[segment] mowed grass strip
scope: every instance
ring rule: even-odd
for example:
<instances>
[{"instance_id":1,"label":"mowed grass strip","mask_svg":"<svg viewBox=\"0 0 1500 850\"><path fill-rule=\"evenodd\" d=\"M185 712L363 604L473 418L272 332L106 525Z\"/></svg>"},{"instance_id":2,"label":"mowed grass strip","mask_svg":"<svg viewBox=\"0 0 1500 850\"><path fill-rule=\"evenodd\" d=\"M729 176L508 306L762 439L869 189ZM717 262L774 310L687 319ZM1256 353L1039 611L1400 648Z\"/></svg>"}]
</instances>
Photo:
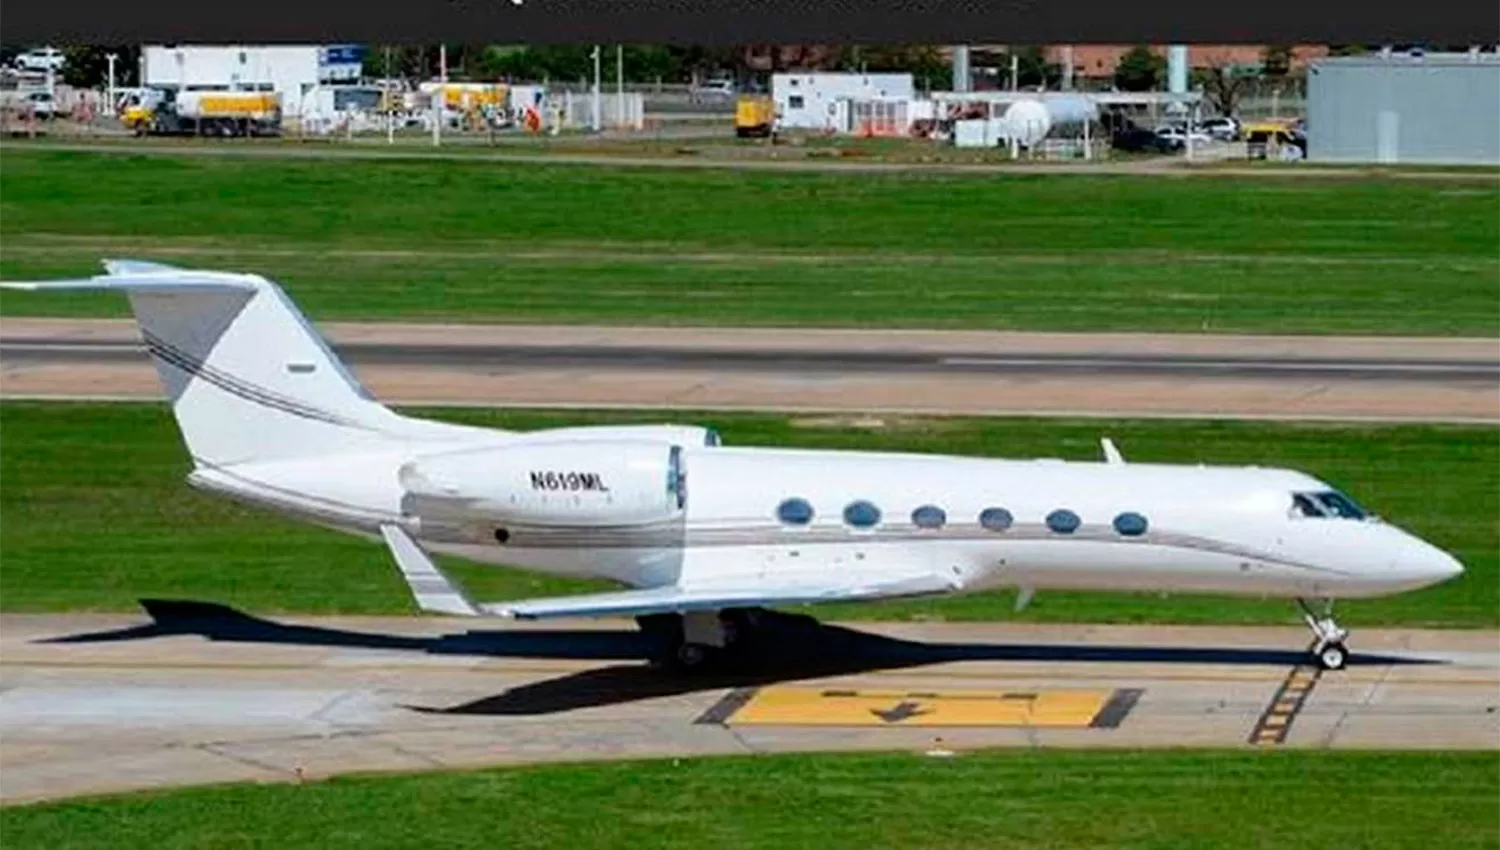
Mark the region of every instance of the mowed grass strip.
<instances>
[{"instance_id":1,"label":"mowed grass strip","mask_svg":"<svg viewBox=\"0 0 1500 850\"><path fill-rule=\"evenodd\" d=\"M262 272L280 279L314 318L645 323L961 327L1048 330L1160 330L1492 336L1500 331L1500 186L1493 181L1432 182L1384 178L1283 180L1069 175L778 174L724 170L685 171L459 161L321 161L55 152L11 147L0 160L0 272L7 280L93 273L105 254ZM6 292L0 310L7 315L124 315L123 300L92 296L64 299Z\"/></svg>"},{"instance_id":2,"label":"mowed grass strip","mask_svg":"<svg viewBox=\"0 0 1500 850\"><path fill-rule=\"evenodd\" d=\"M132 611L143 596L222 602L258 612L399 613L414 609L386 550L376 543L304 525L193 491L182 480L190 468L168 411L162 404L0 403L0 609L8 611L85 610ZM729 444L920 451L979 456L1098 459L1098 437L1108 434L1133 461L1241 464L1298 467L1347 490L1382 516L1454 552L1467 565L1465 576L1417 593L1344 604L1339 615L1351 625L1495 627L1500 615L1500 430L1485 427L1062 420L1048 419L896 418L877 429L774 415L708 413L433 410L419 412L454 421L522 430L582 423L692 421L720 428ZM1013 594L1006 592L928 600L825 606L810 610L828 619L910 619L1292 624L1300 621L1286 601L1142 594L1041 593L1023 613L1013 612ZM604 585L453 561L455 575L479 599L500 600L602 589Z\"/></svg>"},{"instance_id":3,"label":"mowed grass strip","mask_svg":"<svg viewBox=\"0 0 1500 850\"><path fill-rule=\"evenodd\" d=\"M975 752L944 760L909 754L772 755L534 766L451 773L348 777L301 785L235 785L0 808L0 829L10 850L36 848L173 850L256 847L385 848L746 848L944 848L1011 847L1148 850L1271 847L1480 850L1500 842L1500 777L1493 753L1402 753L1331 751L1011 751Z\"/></svg>"},{"instance_id":4,"label":"mowed grass strip","mask_svg":"<svg viewBox=\"0 0 1500 850\"><path fill-rule=\"evenodd\" d=\"M165 238L140 251L121 239L38 240L23 236L8 240L0 264L5 279L43 279L97 274L101 257L129 255L203 268L258 271L279 279L304 311L323 320L381 319L442 322L554 323L965 328L1004 330L1319 333L1401 333L1460 336L1485 333L1482 292L1463 293L1485 274L1486 261L1469 258L1365 258L1321 259L1124 252L1083 256L1017 255L1004 258L952 255L767 255L751 251L686 253L650 246L606 245L514 246L441 250L326 249L313 247L225 248ZM110 294L34 294L0 293L0 314L87 317L128 315L125 298ZM1397 292L1375 292L1382 279L1419 276L1446 296L1408 300Z\"/></svg>"}]
</instances>

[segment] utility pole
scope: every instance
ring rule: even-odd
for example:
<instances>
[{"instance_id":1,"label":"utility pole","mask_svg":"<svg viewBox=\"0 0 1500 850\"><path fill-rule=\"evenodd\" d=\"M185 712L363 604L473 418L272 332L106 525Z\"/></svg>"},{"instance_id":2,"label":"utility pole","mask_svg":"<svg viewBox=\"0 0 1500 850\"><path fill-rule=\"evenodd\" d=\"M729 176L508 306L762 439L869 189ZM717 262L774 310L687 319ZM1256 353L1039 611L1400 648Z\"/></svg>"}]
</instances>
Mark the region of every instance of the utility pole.
<instances>
[{"instance_id":1,"label":"utility pole","mask_svg":"<svg viewBox=\"0 0 1500 850\"><path fill-rule=\"evenodd\" d=\"M601 49L597 44L593 50L594 76L593 80L592 93L591 125L594 132L600 132L602 123L600 94L601 84Z\"/></svg>"},{"instance_id":2,"label":"utility pole","mask_svg":"<svg viewBox=\"0 0 1500 850\"><path fill-rule=\"evenodd\" d=\"M388 45L384 48L385 70L384 80L385 96L385 105L387 113L387 131L388 145L394 145L395 110L391 87L391 49Z\"/></svg>"},{"instance_id":3,"label":"utility pole","mask_svg":"<svg viewBox=\"0 0 1500 850\"><path fill-rule=\"evenodd\" d=\"M115 113L115 107L116 95L115 97L116 83L115 66L119 54L111 52L105 56L108 64L107 79L107 105L106 103L107 114L113 116Z\"/></svg>"},{"instance_id":4,"label":"utility pole","mask_svg":"<svg viewBox=\"0 0 1500 850\"><path fill-rule=\"evenodd\" d=\"M618 128L623 128L625 124L625 115L623 75L623 45L617 45L616 66L617 90L616 123Z\"/></svg>"},{"instance_id":5,"label":"utility pole","mask_svg":"<svg viewBox=\"0 0 1500 850\"><path fill-rule=\"evenodd\" d=\"M1018 55L1014 53L1014 46L1010 46L1010 91L1014 92L1018 90L1018 81L1019 59Z\"/></svg>"},{"instance_id":6,"label":"utility pole","mask_svg":"<svg viewBox=\"0 0 1500 850\"><path fill-rule=\"evenodd\" d=\"M433 102L433 146L440 146L441 127L445 108L447 78L446 45L440 44L439 59L439 85L434 95Z\"/></svg>"}]
</instances>

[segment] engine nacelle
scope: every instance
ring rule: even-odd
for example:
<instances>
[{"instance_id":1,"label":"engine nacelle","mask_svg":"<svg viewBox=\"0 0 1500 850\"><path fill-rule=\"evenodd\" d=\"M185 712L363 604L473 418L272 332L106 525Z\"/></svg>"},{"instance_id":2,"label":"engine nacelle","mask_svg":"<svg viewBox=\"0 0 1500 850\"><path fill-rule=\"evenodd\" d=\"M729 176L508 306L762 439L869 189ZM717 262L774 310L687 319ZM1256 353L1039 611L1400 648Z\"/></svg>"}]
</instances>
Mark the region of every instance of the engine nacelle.
<instances>
[{"instance_id":1,"label":"engine nacelle","mask_svg":"<svg viewBox=\"0 0 1500 850\"><path fill-rule=\"evenodd\" d=\"M636 440L600 440L556 442L526 442L512 446L461 451L419 458L401 467L400 481L408 496L408 511L423 524L480 523L544 526L616 526L651 524L674 520L684 512L686 493L681 447L665 443Z\"/></svg>"}]
</instances>

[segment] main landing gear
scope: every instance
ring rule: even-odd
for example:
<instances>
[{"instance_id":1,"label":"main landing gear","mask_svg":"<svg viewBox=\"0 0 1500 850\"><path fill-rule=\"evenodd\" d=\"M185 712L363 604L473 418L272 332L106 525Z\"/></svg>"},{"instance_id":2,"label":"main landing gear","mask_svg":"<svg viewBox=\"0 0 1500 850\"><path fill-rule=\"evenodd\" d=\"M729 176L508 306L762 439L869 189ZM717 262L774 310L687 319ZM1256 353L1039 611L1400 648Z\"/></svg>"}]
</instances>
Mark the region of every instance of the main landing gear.
<instances>
[{"instance_id":1,"label":"main landing gear","mask_svg":"<svg viewBox=\"0 0 1500 850\"><path fill-rule=\"evenodd\" d=\"M757 627L758 613L755 609L728 609L721 611L703 611L680 614L659 614L636 617L640 628L656 645L651 661L654 665L682 672L698 671L710 667L739 645Z\"/></svg>"},{"instance_id":2,"label":"main landing gear","mask_svg":"<svg viewBox=\"0 0 1500 850\"><path fill-rule=\"evenodd\" d=\"M1339 626L1332 616L1333 600L1321 600L1319 604L1320 611L1315 611L1313 605L1307 599L1298 599L1297 604L1302 611L1305 620L1315 637L1312 652L1318 663L1324 670L1339 670L1344 668L1348 653L1345 642L1349 634L1347 630Z\"/></svg>"}]
</instances>

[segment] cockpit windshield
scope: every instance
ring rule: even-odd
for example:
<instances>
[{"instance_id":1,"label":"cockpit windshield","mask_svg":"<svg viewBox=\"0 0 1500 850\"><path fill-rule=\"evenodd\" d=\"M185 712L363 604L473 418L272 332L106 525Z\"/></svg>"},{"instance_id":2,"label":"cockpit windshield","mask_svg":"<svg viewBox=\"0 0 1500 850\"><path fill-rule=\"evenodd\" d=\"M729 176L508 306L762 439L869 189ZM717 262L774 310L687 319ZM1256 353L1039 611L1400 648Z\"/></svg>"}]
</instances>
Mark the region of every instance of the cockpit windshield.
<instances>
[{"instance_id":1,"label":"cockpit windshield","mask_svg":"<svg viewBox=\"0 0 1500 850\"><path fill-rule=\"evenodd\" d=\"M1362 520L1368 517L1368 513L1349 497L1337 491L1324 491L1308 493L1292 493L1293 504L1292 509L1293 515L1305 517L1324 518L1336 518Z\"/></svg>"}]
</instances>

